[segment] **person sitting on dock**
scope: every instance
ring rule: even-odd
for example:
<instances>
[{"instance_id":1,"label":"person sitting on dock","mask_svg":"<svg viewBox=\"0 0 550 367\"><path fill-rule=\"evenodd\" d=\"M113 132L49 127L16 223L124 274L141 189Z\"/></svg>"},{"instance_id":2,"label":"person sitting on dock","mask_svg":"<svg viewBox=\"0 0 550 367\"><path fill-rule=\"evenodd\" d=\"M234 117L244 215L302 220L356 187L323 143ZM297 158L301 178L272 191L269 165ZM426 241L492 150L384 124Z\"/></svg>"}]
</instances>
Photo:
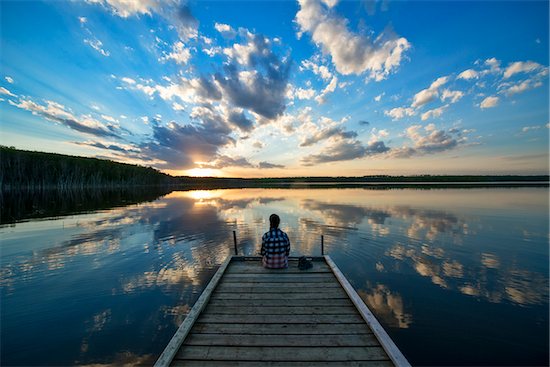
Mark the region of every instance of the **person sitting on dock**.
<instances>
[{"instance_id":1,"label":"person sitting on dock","mask_svg":"<svg viewBox=\"0 0 550 367\"><path fill-rule=\"evenodd\" d=\"M270 225L270 230L263 235L262 240L261 253L263 266L266 268L278 269L280 268L288 268L288 258L290 250L290 242L286 233L279 229L280 219L278 215L273 214L269 217Z\"/></svg>"}]
</instances>

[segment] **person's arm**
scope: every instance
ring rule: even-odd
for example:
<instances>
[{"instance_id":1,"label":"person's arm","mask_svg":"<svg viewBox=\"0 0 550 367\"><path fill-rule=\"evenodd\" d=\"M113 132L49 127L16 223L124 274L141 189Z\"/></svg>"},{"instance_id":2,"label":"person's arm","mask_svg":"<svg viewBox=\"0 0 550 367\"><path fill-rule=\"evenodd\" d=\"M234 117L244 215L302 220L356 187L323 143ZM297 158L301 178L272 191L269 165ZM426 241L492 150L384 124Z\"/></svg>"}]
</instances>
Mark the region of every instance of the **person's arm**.
<instances>
[{"instance_id":1,"label":"person's arm","mask_svg":"<svg viewBox=\"0 0 550 367\"><path fill-rule=\"evenodd\" d=\"M265 233L262 237L262 242L260 254L262 256L266 255L265 254L265 236L266 238Z\"/></svg>"}]
</instances>

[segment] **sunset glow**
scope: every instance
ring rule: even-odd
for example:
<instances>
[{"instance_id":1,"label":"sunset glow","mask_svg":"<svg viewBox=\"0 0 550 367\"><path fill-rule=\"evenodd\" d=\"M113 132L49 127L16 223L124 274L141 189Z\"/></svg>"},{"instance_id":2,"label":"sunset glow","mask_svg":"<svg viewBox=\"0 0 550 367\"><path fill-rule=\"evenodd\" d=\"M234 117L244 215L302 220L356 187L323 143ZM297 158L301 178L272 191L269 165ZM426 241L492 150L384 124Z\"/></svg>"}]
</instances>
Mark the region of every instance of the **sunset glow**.
<instances>
[{"instance_id":1,"label":"sunset glow","mask_svg":"<svg viewBox=\"0 0 550 367\"><path fill-rule=\"evenodd\" d=\"M230 1L132 1L96 0L92 1L1 1L0 144L23 149L101 158L150 166L174 175L247 177L288 176L358 176L378 174L548 174L549 108L548 1L442 2L301 0L269 2L249 1L236 5Z\"/></svg>"}]
</instances>

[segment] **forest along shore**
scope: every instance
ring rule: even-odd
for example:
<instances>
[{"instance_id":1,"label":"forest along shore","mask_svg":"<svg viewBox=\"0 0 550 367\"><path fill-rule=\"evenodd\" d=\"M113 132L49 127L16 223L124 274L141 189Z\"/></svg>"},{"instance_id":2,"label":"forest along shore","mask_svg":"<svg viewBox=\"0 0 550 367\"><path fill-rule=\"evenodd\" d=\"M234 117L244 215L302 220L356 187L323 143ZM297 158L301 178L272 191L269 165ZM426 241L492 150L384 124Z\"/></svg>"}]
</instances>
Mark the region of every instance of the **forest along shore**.
<instances>
[{"instance_id":1,"label":"forest along shore","mask_svg":"<svg viewBox=\"0 0 550 367\"><path fill-rule=\"evenodd\" d=\"M31 151L19 150L12 147L0 146L0 191L57 189L59 190L132 188L153 186L176 189L185 189L267 187L295 187L311 185L317 187L325 185L330 188L341 184L343 187L373 185L420 187L427 185L465 185L474 184L478 187L482 184L520 185L531 184L548 185L550 175L428 175L406 176L370 175L355 177L332 177L328 176L314 177L239 178L170 176L153 168L115 162L110 160Z\"/></svg>"}]
</instances>

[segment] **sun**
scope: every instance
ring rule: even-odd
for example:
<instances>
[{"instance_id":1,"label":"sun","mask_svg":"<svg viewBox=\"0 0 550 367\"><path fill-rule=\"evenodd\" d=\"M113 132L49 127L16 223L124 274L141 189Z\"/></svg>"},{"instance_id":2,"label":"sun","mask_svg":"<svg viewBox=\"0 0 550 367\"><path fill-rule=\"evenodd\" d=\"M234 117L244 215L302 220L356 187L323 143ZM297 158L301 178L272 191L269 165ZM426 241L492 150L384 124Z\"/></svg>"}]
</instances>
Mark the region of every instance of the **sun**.
<instances>
[{"instance_id":1,"label":"sun","mask_svg":"<svg viewBox=\"0 0 550 367\"><path fill-rule=\"evenodd\" d=\"M217 177L220 175L220 171L216 169L206 168L194 168L185 171L185 174L189 176L196 177Z\"/></svg>"}]
</instances>

